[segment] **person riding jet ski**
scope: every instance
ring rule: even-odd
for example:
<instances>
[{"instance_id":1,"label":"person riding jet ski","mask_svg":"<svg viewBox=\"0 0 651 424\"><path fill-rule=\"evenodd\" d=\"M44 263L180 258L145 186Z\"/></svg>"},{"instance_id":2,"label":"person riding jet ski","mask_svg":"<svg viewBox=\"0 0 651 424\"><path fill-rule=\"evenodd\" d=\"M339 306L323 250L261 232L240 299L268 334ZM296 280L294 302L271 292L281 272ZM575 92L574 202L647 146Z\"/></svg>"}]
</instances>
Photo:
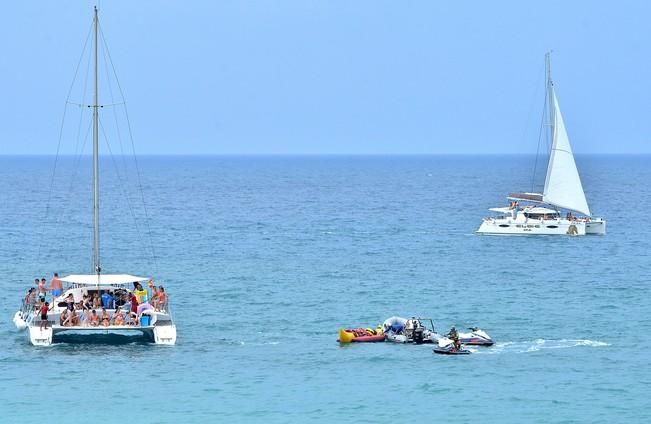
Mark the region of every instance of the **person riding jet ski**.
<instances>
[{"instance_id":1,"label":"person riding jet ski","mask_svg":"<svg viewBox=\"0 0 651 424\"><path fill-rule=\"evenodd\" d=\"M447 335L447 337L453 341L455 350L459 350L461 348L461 344L459 338L456 328L453 325L452 327Z\"/></svg>"}]
</instances>

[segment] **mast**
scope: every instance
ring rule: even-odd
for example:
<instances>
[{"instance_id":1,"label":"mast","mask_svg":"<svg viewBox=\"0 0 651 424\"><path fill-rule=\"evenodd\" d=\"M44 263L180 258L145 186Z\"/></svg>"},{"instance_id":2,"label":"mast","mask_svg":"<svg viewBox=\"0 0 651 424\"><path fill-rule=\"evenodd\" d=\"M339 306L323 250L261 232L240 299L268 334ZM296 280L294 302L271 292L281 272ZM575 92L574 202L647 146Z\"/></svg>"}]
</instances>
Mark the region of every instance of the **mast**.
<instances>
[{"instance_id":1,"label":"mast","mask_svg":"<svg viewBox=\"0 0 651 424\"><path fill-rule=\"evenodd\" d=\"M93 113L93 259L94 271L98 277L98 282L101 270L100 263L100 245L99 222L99 170L98 115L99 102L98 91L98 13L97 6L94 6L94 84Z\"/></svg>"},{"instance_id":2,"label":"mast","mask_svg":"<svg viewBox=\"0 0 651 424\"><path fill-rule=\"evenodd\" d=\"M547 91L548 107L548 123L550 130L550 146L553 146L554 134L555 126L554 99L553 82L551 76L551 51L545 54L545 63Z\"/></svg>"}]
</instances>

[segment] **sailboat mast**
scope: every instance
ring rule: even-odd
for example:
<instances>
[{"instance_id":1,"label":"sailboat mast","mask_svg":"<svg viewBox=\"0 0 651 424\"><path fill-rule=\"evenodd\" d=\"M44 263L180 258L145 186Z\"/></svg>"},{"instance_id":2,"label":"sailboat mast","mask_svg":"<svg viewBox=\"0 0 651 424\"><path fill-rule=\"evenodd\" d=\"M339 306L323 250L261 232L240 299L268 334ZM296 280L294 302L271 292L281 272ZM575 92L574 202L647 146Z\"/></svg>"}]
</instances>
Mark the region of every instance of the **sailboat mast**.
<instances>
[{"instance_id":1,"label":"sailboat mast","mask_svg":"<svg viewBox=\"0 0 651 424\"><path fill-rule=\"evenodd\" d=\"M548 116L550 132L550 147L553 143L554 133L555 120L554 111L554 98L553 82L551 76L551 52L547 52L545 56L546 66L545 65L546 75L547 90L548 108Z\"/></svg>"},{"instance_id":2,"label":"sailboat mast","mask_svg":"<svg viewBox=\"0 0 651 424\"><path fill-rule=\"evenodd\" d=\"M96 5L94 8L94 86L93 111L93 259L94 271L99 275L101 271L100 262L100 246L99 223L99 172L98 119L99 98L98 95L98 11Z\"/></svg>"}]
</instances>

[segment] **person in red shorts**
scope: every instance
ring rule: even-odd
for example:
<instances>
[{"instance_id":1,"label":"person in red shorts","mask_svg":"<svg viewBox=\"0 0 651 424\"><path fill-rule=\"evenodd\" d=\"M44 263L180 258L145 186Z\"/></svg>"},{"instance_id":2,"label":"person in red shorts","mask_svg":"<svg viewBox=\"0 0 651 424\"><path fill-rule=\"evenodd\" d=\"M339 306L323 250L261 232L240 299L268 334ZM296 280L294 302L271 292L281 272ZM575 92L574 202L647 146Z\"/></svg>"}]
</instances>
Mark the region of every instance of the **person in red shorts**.
<instances>
[{"instance_id":1,"label":"person in red shorts","mask_svg":"<svg viewBox=\"0 0 651 424\"><path fill-rule=\"evenodd\" d=\"M41 305L40 310L41 320L40 327L41 331L43 328L47 329L48 317L48 313L51 309L49 306L49 302L46 302Z\"/></svg>"}]
</instances>

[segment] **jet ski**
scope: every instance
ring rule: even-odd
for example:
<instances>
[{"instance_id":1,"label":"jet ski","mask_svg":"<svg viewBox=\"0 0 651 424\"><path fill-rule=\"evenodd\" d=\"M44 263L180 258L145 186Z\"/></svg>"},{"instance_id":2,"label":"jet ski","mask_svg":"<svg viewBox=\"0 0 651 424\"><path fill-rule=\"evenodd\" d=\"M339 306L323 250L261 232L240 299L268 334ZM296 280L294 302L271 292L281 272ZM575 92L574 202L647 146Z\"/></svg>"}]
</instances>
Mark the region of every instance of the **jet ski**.
<instances>
[{"instance_id":1,"label":"jet ski","mask_svg":"<svg viewBox=\"0 0 651 424\"><path fill-rule=\"evenodd\" d=\"M491 346L495 343L488 334L483 330L479 328L475 327L471 327L467 329L471 332L462 332L458 333L459 340L462 344L466 345L483 346Z\"/></svg>"},{"instance_id":2,"label":"jet ski","mask_svg":"<svg viewBox=\"0 0 651 424\"><path fill-rule=\"evenodd\" d=\"M443 336L435 332L433 322L430 318L419 318L413 317L409 319L394 316L384 321L383 326L383 330L387 341L398 343L411 343L418 344L433 343Z\"/></svg>"},{"instance_id":3,"label":"jet ski","mask_svg":"<svg viewBox=\"0 0 651 424\"><path fill-rule=\"evenodd\" d=\"M453 341L446 337L444 337L438 340L438 347L434 348L433 351L435 354L454 355L466 355L471 353L471 351L463 348L456 348Z\"/></svg>"}]
</instances>

